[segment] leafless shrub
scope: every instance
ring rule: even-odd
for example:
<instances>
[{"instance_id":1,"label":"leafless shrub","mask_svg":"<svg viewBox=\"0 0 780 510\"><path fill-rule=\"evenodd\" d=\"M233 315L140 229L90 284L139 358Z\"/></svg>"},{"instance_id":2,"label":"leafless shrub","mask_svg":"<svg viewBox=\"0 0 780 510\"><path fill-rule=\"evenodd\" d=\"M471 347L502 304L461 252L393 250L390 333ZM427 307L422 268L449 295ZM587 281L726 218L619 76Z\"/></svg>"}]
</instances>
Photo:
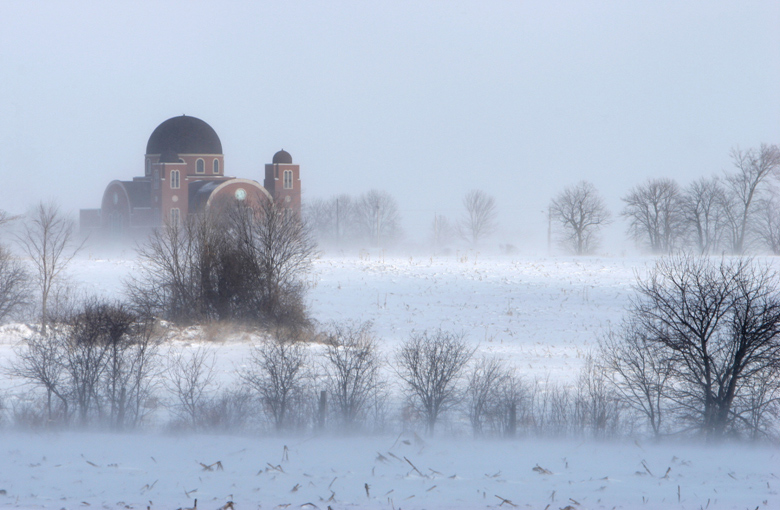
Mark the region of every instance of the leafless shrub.
<instances>
[{"instance_id":1,"label":"leafless shrub","mask_svg":"<svg viewBox=\"0 0 780 510\"><path fill-rule=\"evenodd\" d=\"M16 360L5 370L10 376L20 378L45 391L44 416L49 425L68 424L74 415L82 427L94 419L115 428L137 425L144 414L144 407L150 397L151 380L156 344L150 330L121 304L105 302L92 298L84 301L76 313L52 322L46 332L36 333L22 342L16 350Z\"/></svg>"},{"instance_id":2,"label":"leafless shrub","mask_svg":"<svg viewBox=\"0 0 780 510\"><path fill-rule=\"evenodd\" d=\"M248 389L239 386L235 388L222 390L214 396L203 403L199 415L200 429L222 433L228 431L238 431L247 429L250 423L257 415L256 400Z\"/></svg>"},{"instance_id":3,"label":"leafless shrub","mask_svg":"<svg viewBox=\"0 0 780 510\"><path fill-rule=\"evenodd\" d=\"M165 379L163 383L171 399L169 407L173 414L188 427L194 430L200 429L205 422L204 410L209 403L216 389L216 379L214 369L216 361L215 353L201 346L188 351L169 352Z\"/></svg>"},{"instance_id":4,"label":"leafless shrub","mask_svg":"<svg viewBox=\"0 0 780 510\"><path fill-rule=\"evenodd\" d=\"M18 429L27 431L34 430L41 430L52 427L53 422L47 417L45 399L38 393L33 392L30 394L16 394L11 401L9 408L7 412L9 422Z\"/></svg>"},{"instance_id":5,"label":"leafless shrub","mask_svg":"<svg viewBox=\"0 0 780 510\"><path fill-rule=\"evenodd\" d=\"M114 327L116 332L109 336L109 347L107 357L107 366L103 377L101 394L108 407L107 419L111 428L115 429L136 428L152 410L149 405L154 399L160 367L159 358L159 340L154 330L155 325L153 319L142 319L130 314L125 307L121 306L115 309ZM123 315L125 321L131 320L123 335L116 335L118 328L122 326Z\"/></svg>"},{"instance_id":6,"label":"leafless shrub","mask_svg":"<svg viewBox=\"0 0 780 510\"><path fill-rule=\"evenodd\" d=\"M483 436L488 434L514 436L517 428L517 414L523 398L523 392L522 385L512 369L499 359L494 357L482 357L472 364L465 393L466 411L475 437Z\"/></svg>"},{"instance_id":7,"label":"leafless shrub","mask_svg":"<svg viewBox=\"0 0 780 510\"><path fill-rule=\"evenodd\" d=\"M307 402L310 398L310 362L307 347L290 335L278 332L252 349L247 366L241 376L262 404L264 411L273 424L274 429L278 432L301 425L301 415L305 414Z\"/></svg>"},{"instance_id":8,"label":"leafless shrub","mask_svg":"<svg viewBox=\"0 0 780 510\"><path fill-rule=\"evenodd\" d=\"M424 418L427 432L432 435L440 416L449 409L458 405L462 397L459 383L475 350L467 345L464 335L438 330L431 334L427 332L413 333L396 353L394 369L404 384L406 394Z\"/></svg>"},{"instance_id":9,"label":"leafless shrub","mask_svg":"<svg viewBox=\"0 0 780 510\"><path fill-rule=\"evenodd\" d=\"M117 348L129 331L135 318L120 306L91 299L85 303L81 312L70 318L66 324L65 346L62 359L69 382L69 389L80 423L86 425L92 411L102 414L100 394L100 383L109 368L110 360L116 365L112 368L117 371L111 376L108 386L110 392L111 414L116 417L119 396L117 390L119 363L118 356L111 360L112 351Z\"/></svg>"},{"instance_id":10,"label":"leafless shrub","mask_svg":"<svg viewBox=\"0 0 780 510\"><path fill-rule=\"evenodd\" d=\"M600 367L595 363L593 357L588 356L577 380L574 404L574 414L573 421L576 433L580 435L588 435L594 438L614 437L620 432L621 408L621 401L613 391Z\"/></svg>"},{"instance_id":11,"label":"leafless shrub","mask_svg":"<svg viewBox=\"0 0 780 510\"><path fill-rule=\"evenodd\" d=\"M662 433L666 425L665 420L670 403L668 399L673 369L673 362L660 347L645 335L641 329L631 322L626 322L619 329L610 331L600 342L599 361L602 366L604 376L611 384L624 404L644 417L651 432L657 439Z\"/></svg>"},{"instance_id":12,"label":"leafless shrub","mask_svg":"<svg viewBox=\"0 0 780 510\"><path fill-rule=\"evenodd\" d=\"M457 225L457 231L460 237L475 246L495 231L497 227L497 209L495 198L480 190L472 190L465 195L463 199L464 215Z\"/></svg>"},{"instance_id":13,"label":"leafless shrub","mask_svg":"<svg viewBox=\"0 0 780 510\"><path fill-rule=\"evenodd\" d=\"M552 200L550 206L550 214L561 226L561 245L579 255L589 254L598 247L598 232L604 226L610 223L611 216L602 197L591 183L582 181L576 185L567 187Z\"/></svg>"},{"instance_id":14,"label":"leafless shrub","mask_svg":"<svg viewBox=\"0 0 780 510\"><path fill-rule=\"evenodd\" d=\"M46 333L36 333L26 339L15 348L15 361L5 371L12 377L18 377L37 387L42 388L46 392L45 407L45 422L49 424L66 423L70 414L69 390L66 379L65 358L66 332L60 327L49 328Z\"/></svg>"},{"instance_id":15,"label":"leafless shrub","mask_svg":"<svg viewBox=\"0 0 780 510\"><path fill-rule=\"evenodd\" d=\"M329 341L324 356L323 371L325 376L327 391L331 398L331 408L335 413L342 430L346 432L353 431L366 421L369 412L374 409L383 396L382 387L386 385L380 377L380 368L381 360L370 321L359 324L349 323L332 325L328 334Z\"/></svg>"},{"instance_id":16,"label":"leafless shrub","mask_svg":"<svg viewBox=\"0 0 780 510\"><path fill-rule=\"evenodd\" d=\"M780 428L778 424L780 417L780 367L769 367L746 381L734 403L733 415L736 418L733 425L735 432L742 434L754 441L767 440L777 441L780 437Z\"/></svg>"}]
</instances>

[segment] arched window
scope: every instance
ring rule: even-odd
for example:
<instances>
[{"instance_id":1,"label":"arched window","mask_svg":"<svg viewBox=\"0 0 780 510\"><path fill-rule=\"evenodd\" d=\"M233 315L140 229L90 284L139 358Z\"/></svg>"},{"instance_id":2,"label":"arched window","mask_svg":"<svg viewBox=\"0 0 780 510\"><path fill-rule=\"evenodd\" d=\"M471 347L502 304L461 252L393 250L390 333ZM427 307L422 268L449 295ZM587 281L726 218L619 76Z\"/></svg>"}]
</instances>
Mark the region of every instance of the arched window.
<instances>
[{"instance_id":1,"label":"arched window","mask_svg":"<svg viewBox=\"0 0 780 510\"><path fill-rule=\"evenodd\" d=\"M180 223L180 209L178 208L172 208L170 211L170 224L173 226L178 226Z\"/></svg>"},{"instance_id":2,"label":"arched window","mask_svg":"<svg viewBox=\"0 0 780 510\"><path fill-rule=\"evenodd\" d=\"M286 189L292 189L293 187L293 172L290 170L285 170L283 173L283 188Z\"/></svg>"},{"instance_id":3,"label":"arched window","mask_svg":"<svg viewBox=\"0 0 780 510\"><path fill-rule=\"evenodd\" d=\"M178 170L172 170L170 173L170 178L171 188L174 189L179 189L180 187L180 171Z\"/></svg>"},{"instance_id":4,"label":"arched window","mask_svg":"<svg viewBox=\"0 0 780 510\"><path fill-rule=\"evenodd\" d=\"M203 159L198 159L196 163L196 173L201 174L205 173L205 164Z\"/></svg>"},{"instance_id":5,"label":"arched window","mask_svg":"<svg viewBox=\"0 0 780 510\"><path fill-rule=\"evenodd\" d=\"M213 173L215 174L219 174L220 170L220 166L219 161L218 159L214 159L213 162Z\"/></svg>"},{"instance_id":6,"label":"arched window","mask_svg":"<svg viewBox=\"0 0 780 510\"><path fill-rule=\"evenodd\" d=\"M147 159L146 162L145 174L146 176L150 176L151 174L151 160Z\"/></svg>"}]
</instances>

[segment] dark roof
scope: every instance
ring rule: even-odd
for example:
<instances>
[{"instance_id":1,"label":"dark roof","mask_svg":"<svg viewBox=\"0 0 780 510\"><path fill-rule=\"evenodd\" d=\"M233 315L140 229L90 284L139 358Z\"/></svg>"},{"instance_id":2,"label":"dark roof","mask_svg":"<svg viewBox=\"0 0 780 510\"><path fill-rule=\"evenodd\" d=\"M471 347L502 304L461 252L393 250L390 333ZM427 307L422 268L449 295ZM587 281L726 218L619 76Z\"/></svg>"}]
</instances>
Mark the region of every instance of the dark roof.
<instances>
[{"instance_id":1,"label":"dark roof","mask_svg":"<svg viewBox=\"0 0 780 510\"><path fill-rule=\"evenodd\" d=\"M273 157L272 164L292 164L292 158L290 154L282 149L276 153Z\"/></svg>"},{"instance_id":2,"label":"dark roof","mask_svg":"<svg viewBox=\"0 0 780 510\"><path fill-rule=\"evenodd\" d=\"M191 182L188 187L189 195L189 207L191 212L204 212L206 204L212 192L219 186L225 182L233 179L220 179L218 180L202 180Z\"/></svg>"},{"instance_id":3,"label":"dark roof","mask_svg":"<svg viewBox=\"0 0 780 510\"><path fill-rule=\"evenodd\" d=\"M146 154L161 154L165 153L188 154L222 154L222 148L221 141L212 127L205 122L197 118L183 115L179 117L170 118L159 125L152 133L147 144Z\"/></svg>"},{"instance_id":4,"label":"dark roof","mask_svg":"<svg viewBox=\"0 0 780 510\"><path fill-rule=\"evenodd\" d=\"M131 208L141 207L143 208L151 206L151 181L121 181L121 183L124 187L130 200Z\"/></svg>"}]
</instances>

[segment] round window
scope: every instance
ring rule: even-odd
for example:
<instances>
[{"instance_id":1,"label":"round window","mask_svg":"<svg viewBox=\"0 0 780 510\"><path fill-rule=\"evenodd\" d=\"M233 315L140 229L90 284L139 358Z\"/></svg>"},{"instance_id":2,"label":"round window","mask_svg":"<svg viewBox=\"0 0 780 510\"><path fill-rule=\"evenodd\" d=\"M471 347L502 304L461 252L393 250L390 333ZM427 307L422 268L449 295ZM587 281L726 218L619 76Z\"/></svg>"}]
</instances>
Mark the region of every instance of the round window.
<instances>
[{"instance_id":1,"label":"round window","mask_svg":"<svg viewBox=\"0 0 780 510\"><path fill-rule=\"evenodd\" d=\"M246 191L242 188L240 188L235 191L235 198L240 201L241 201L245 200L246 196Z\"/></svg>"}]
</instances>

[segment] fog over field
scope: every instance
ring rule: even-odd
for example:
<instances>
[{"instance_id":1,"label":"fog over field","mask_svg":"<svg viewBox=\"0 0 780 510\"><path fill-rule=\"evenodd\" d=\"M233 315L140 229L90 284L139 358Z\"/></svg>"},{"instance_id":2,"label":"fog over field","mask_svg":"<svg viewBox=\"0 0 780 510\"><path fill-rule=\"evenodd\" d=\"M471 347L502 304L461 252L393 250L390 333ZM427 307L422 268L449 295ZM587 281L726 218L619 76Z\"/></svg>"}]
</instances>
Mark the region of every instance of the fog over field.
<instances>
[{"instance_id":1,"label":"fog over field","mask_svg":"<svg viewBox=\"0 0 780 510\"><path fill-rule=\"evenodd\" d=\"M554 433L521 426L515 439L492 437L473 439L468 419L460 407L445 414L435 437L428 437L416 422L405 423L397 397L403 390L390 366L381 371L389 379L390 405L379 430L346 435L338 427L279 434L271 431L257 413L238 430L222 420L215 428L182 429L173 416L166 385L158 386L159 404L136 433L111 433L96 424L85 431L27 432L12 424L32 396L32 388L16 378L3 379L6 428L0 435L2 504L22 508L66 508L89 505L170 508L189 507L198 497L198 508L218 508L232 500L237 508L410 508L449 509L497 508L505 500L527 508L648 508L771 508L779 502L775 487L776 443L712 444L669 437L657 443L637 421L620 426L640 426L627 436L596 439L587 431ZM444 329L463 332L478 356L494 356L513 366L526 390L538 382L576 389L588 352L595 352L599 338L624 315L636 276L644 276L654 263L652 258L562 258L485 257L477 261L454 256L384 257L379 251L322 257L314 263L309 294L310 311L316 321L372 321L381 353L389 361L413 331ZM214 382L205 389L209 399L234 390L260 336L225 326L172 330L162 348L166 357L203 351L214 356ZM69 271L72 280L91 293L116 296L122 287L116 283L133 271L133 260L93 258L77 260ZM0 356L5 367L15 359L27 327L19 323L0 328ZM323 354L325 345L308 345L315 357Z\"/></svg>"},{"instance_id":2,"label":"fog over field","mask_svg":"<svg viewBox=\"0 0 780 510\"><path fill-rule=\"evenodd\" d=\"M688 1L285 2L146 0L131 2L0 2L0 151L4 155L0 202L0 506L27 509L461 509L780 509L780 261L780 3Z\"/></svg>"},{"instance_id":3,"label":"fog over field","mask_svg":"<svg viewBox=\"0 0 780 510\"><path fill-rule=\"evenodd\" d=\"M407 237L416 244L425 241L435 213L457 219L463 194L476 187L497 198L501 242L545 250L547 205L563 187L587 179L601 192L614 216L622 209L621 197L633 186L651 177L675 178L682 184L733 168L728 152L734 147L749 148L780 140L780 35L776 29L780 13L777 2L655 2L646 4L567 2L456 2L443 5L413 2L290 2L266 4L162 1L119 5L88 1L55 4L35 2L2 2L0 14L9 27L0 34L0 62L8 77L0 83L0 149L6 157L1 209L22 214L38 199L57 198L68 211L99 206L104 188L111 181L141 175L145 143L157 124L181 113L201 118L213 126L223 142L227 174L262 180L262 167L280 147L289 151L301 166L304 201L345 193L357 195L375 187L396 197ZM607 231L606 251L617 255L634 247L624 237L625 223L617 220Z\"/></svg>"}]
</instances>

